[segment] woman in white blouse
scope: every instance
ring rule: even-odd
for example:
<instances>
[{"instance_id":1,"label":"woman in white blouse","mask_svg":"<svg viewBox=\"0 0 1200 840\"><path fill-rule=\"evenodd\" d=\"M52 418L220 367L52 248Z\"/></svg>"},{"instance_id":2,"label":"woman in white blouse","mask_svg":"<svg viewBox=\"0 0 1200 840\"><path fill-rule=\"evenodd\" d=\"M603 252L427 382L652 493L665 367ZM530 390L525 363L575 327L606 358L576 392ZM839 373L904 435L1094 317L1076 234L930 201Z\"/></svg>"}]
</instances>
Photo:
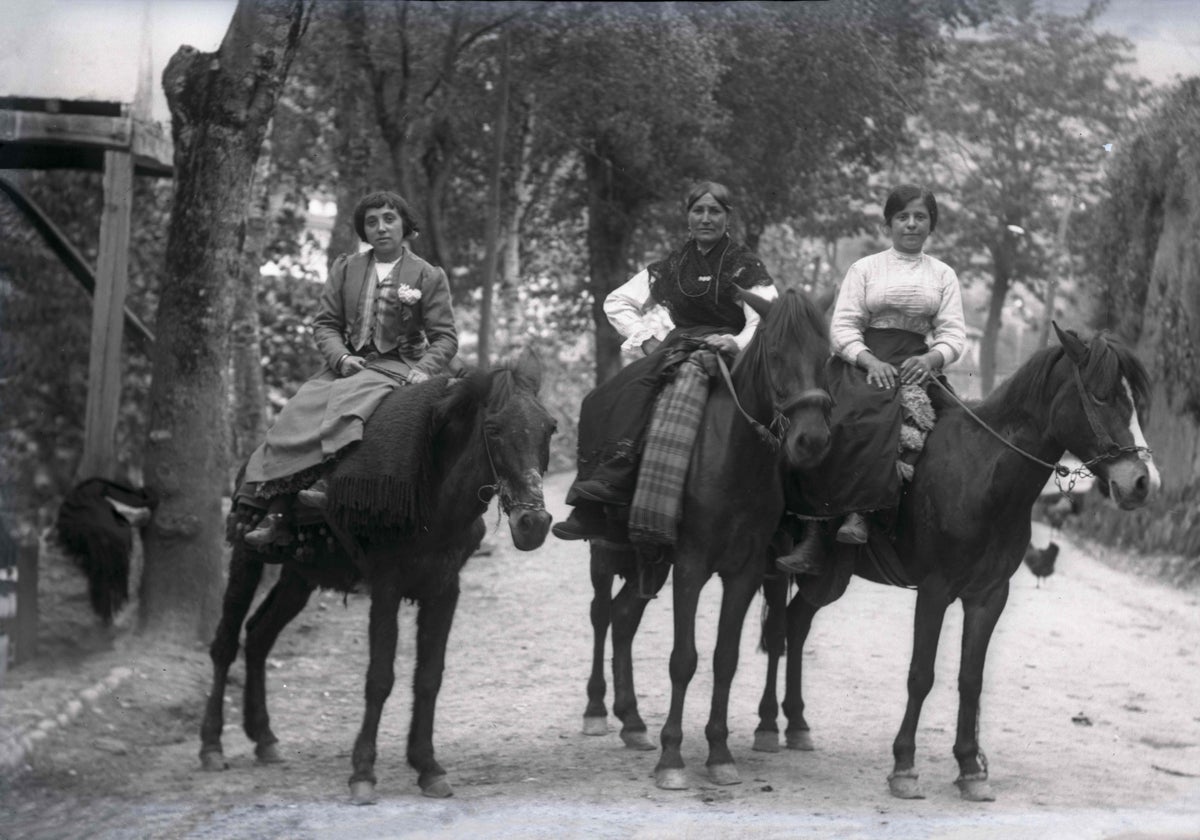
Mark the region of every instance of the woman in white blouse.
<instances>
[{"instance_id":1,"label":"woman in white blouse","mask_svg":"<svg viewBox=\"0 0 1200 840\"><path fill-rule=\"evenodd\" d=\"M906 183L893 190L884 205L885 228L892 238L892 248L854 262L840 287L831 322L831 342L834 355L828 366L830 388L835 405L831 422L833 438L830 454L819 467L793 477L789 487L789 510L811 519L844 518L835 536L839 542L859 544L867 542L868 526L863 513L894 510L900 500L902 468L898 468L900 430L904 412L900 397L900 385L926 386L962 354L966 340L960 285L953 268L923 252L924 244L938 222L938 205L931 191ZM780 567L795 573L820 572L821 545L817 523L809 523L795 552L778 559Z\"/></svg>"},{"instance_id":2,"label":"woman in white blouse","mask_svg":"<svg viewBox=\"0 0 1200 840\"><path fill-rule=\"evenodd\" d=\"M554 524L553 532L561 539L589 539L607 535L610 521L622 522L622 511L632 500L645 432L658 391L692 350L705 346L732 355L747 346L760 321L756 312L739 298L745 292L771 300L777 293L770 276L754 252L731 239L728 232L732 200L727 188L715 182L701 182L684 200L690 238L679 248L650 266L605 298L605 313L624 338L623 355L642 355L585 396L581 407L577 455L578 474L566 499L575 509L566 521Z\"/></svg>"}]
</instances>

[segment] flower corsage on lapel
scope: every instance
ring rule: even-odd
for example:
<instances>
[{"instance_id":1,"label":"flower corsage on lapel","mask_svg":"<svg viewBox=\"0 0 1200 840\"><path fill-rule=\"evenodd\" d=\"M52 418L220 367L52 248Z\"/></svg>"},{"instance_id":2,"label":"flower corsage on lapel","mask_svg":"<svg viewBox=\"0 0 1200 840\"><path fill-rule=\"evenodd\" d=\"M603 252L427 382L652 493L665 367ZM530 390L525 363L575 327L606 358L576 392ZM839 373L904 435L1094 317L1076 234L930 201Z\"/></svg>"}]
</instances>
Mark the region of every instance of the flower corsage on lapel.
<instances>
[{"instance_id":1,"label":"flower corsage on lapel","mask_svg":"<svg viewBox=\"0 0 1200 840\"><path fill-rule=\"evenodd\" d=\"M413 317L413 307L421 300L422 294L420 289L404 284L400 284L395 289L393 293L393 298L396 303L400 304L400 313L402 321L410 321Z\"/></svg>"}]
</instances>

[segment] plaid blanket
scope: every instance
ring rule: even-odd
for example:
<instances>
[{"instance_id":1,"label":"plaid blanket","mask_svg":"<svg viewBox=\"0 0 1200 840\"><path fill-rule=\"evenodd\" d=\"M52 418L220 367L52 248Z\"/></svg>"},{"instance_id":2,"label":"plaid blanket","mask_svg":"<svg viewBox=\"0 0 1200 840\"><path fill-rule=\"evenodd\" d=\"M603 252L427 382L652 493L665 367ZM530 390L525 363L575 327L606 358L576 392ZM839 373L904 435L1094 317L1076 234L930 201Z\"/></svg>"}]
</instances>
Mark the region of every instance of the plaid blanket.
<instances>
[{"instance_id":1,"label":"plaid blanket","mask_svg":"<svg viewBox=\"0 0 1200 840\"><path fill-rule=\"evenodd\" d=\"M674 379L662 391L656 403L644 445L636 489L630 510L628 528L630 539L635 543L669 546L675 545L682 501L682 494L695 440L709 392L709 368L715 357L714 351L698 350L680 365Z\"/></svg>"}]
</instances>

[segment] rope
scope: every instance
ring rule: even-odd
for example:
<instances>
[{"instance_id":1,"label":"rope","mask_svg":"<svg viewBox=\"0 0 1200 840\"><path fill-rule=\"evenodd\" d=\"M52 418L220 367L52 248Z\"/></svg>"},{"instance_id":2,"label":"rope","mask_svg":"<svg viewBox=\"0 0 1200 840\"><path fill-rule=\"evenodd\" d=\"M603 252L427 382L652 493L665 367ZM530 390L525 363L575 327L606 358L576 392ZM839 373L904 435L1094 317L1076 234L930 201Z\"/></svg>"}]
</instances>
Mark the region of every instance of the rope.
<instances>
[{"instance_id":1,"label":"rope","mask_svg":"<svg viewBox=\"0 0 1200 840\"><path fill-rule=\"evenodd\" d=\"M1011 450L1036 463L1053 471L1055 475L1055 484L1063 495L1071 493L1080 478L1092 475L1091 467L1100 462L1112 459L1129 452L1150 454L1151 450L1147 447L1134 446L1116 447L1081 464L1073 470L1060 462L1052 463L1040 459L1010 442L977 415L952 391L936 377L931 377L932 382L940 388L976 422ZM1100 438L1111 441L1103 431L1096 429L1096 424L1088 411L1088 419ZM1081 398L1085 403L1085 413L1087 394L1077 374L1077 383L1081 390ZM1068 479L1066 488L1063 487L1063 479Z\"/></svg>"},{"instance_id":2,"label":"rope","mask_svg":"<svg viewBox=\"0 0 1200 840\"><path fill-rule=\"evenodd\" d=\"M716 353L719 368L724 382L729 391L734 404L737 409L755 431L761 440L775 451L779 448L780 441L772 432L752 417L740 404L727 364L721 353Z\"/></svg>"}]
</instances>

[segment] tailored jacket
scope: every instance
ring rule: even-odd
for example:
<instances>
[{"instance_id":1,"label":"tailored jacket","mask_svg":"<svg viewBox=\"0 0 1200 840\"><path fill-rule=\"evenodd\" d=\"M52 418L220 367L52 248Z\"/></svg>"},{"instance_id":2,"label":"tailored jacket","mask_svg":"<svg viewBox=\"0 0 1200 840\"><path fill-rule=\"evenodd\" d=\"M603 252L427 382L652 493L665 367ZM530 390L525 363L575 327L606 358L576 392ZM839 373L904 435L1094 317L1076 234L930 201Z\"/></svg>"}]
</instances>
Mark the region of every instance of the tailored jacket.
<instances>
[{"instance_id":1,"label":"tailored jacket","mask_svg":"<svg viewBox=\"0 0 1200 840\"><path fill-rule=\"evenodd\" d=\"M444 271L420 258L405 245L398 271L397 284L419 290L422 296L413 304L402 303L393 296L384 296L378 301L376 349L386 356L396 356L410 367L432 376L440 374L457 351L458 343L448 282ZM364 293L368 287L368 271L373 271L372 250L356 254L339 256L331 267L314 321L314 336L327 367L336 373L337 362L345 355L362 349L349 346L361 325Z\"/></svg>"}]
</instances>

